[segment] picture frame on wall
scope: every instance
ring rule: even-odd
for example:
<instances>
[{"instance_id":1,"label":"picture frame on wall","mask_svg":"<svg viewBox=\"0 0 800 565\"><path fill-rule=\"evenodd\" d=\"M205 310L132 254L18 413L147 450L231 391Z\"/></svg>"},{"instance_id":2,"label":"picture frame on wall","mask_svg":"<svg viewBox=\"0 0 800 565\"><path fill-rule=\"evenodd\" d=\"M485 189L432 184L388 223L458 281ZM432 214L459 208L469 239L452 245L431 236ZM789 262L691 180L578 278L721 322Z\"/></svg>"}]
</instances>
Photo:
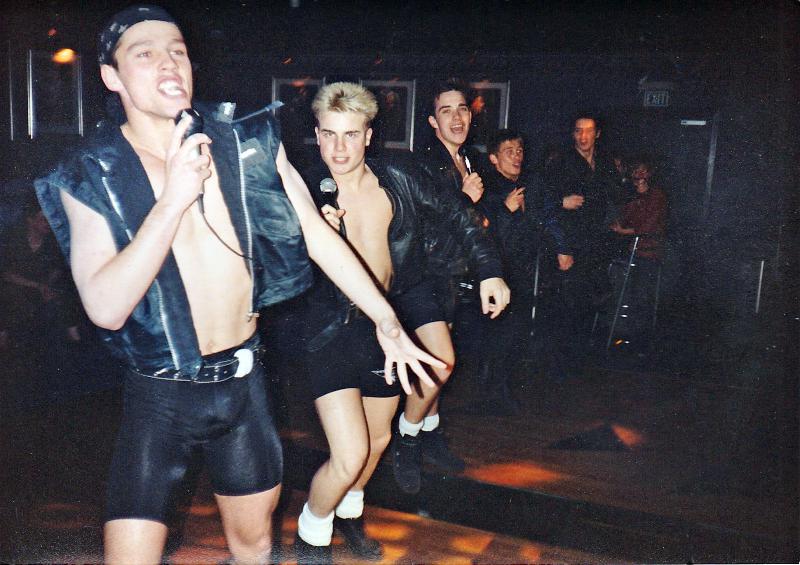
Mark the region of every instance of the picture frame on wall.
<instances>
[{"instance_id":1,"label":"picture frame on wall","mask_svg":"<svg viewBox=\"0 0 800 565\"><path fill-rule=\"evenodd\" d=\"M84 135L83 100L83 91L80 55L71 50L66 49L55 52L30 49L27 53L28 134L31 139L44 134L61 134Z\"/></svg>"},{"instance_id":2,"label":"picture frame on wall","mask_svg":"<svg viewBox=\"0 0 800 565\"><path fill-rule=\"evenodd\" d=\"M508 127L508 120L510 89L510 81L500 82L476 81L469 83L472 93L470 108L472 112L472 120L470 132L471 145L485 153L488 138L494 131Z\"/></svg>"},{"instance_id":3,"label":"picture frame on wall","mask_svg":"<svg viewBox=\"0 0 800 565\"><path fill-rule=\"evenodd\" d=\"M369 90L375 95L379 108L378 114L372 125L373 131L372 143L387 149L412 150L414 136L414 115L416 88L416 80L365 80L360 80L360 84Z\"/></svg>"},{"instance_id":4,"label":"picture frame on wall","mask_svg":"<svg viewBox=\"0 0 800 565\"><path fill-rule=\"evenodd\" d=\"M283 136L298 136L296 141L305 144L316 144L314 130L316 123L311 107L312 102L318 91L325 83L325 78L300 77L302 78L272 78L272 101L280 100L284 105L279 111L282 132ZM292 139L287 140L290 144Z\"/></svg>"}]
</instances>

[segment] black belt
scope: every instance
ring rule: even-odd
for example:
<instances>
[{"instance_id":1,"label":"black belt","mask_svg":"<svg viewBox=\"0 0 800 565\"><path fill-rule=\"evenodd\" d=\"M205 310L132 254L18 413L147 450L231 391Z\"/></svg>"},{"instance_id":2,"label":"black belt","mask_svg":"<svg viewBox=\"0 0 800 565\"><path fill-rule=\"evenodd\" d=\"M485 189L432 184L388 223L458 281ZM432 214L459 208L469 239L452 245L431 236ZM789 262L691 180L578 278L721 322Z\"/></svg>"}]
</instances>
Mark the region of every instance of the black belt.
<instances>
[{"instance_id":1,"label":"black belt","mask_svg":"<svg viewBox=\"0 0 800 565\"><path fill-rule=\"evenodd\" d=\"M134 368L129 369L139 375L160 380L183 381L198 383L211 383L222 382L235 377L244 377L249 375L263 350L257 333L239 346L203 357L203 364L196 375L191 375L176 369L165 369L151 373L146 373ZM236 374L243 362L249 365L242 374Z\"/></svg>"}]
</instances>

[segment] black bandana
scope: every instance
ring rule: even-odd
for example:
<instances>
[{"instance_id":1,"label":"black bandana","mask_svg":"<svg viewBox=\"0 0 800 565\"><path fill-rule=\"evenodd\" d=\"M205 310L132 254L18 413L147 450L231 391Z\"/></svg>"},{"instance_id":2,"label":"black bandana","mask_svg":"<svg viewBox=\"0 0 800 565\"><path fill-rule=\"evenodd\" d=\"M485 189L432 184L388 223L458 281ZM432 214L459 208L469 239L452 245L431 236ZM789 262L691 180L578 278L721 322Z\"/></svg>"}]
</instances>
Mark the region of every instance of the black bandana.
<instances>
[{"instance_id":1,"label":"black bandana","mask_svg":"<svg viewBox=\"0 0 800 565\"><path fill-rule=\"evenodd\" d=\"M178 25L173 17L162 8L157 6L140 4L131 6L112 16L102 30L98 37L98 58L99 64L113 64L113 54L119 40L126 30L135 24L145 21L161 21Z\"/></svg>"}]
</instances>

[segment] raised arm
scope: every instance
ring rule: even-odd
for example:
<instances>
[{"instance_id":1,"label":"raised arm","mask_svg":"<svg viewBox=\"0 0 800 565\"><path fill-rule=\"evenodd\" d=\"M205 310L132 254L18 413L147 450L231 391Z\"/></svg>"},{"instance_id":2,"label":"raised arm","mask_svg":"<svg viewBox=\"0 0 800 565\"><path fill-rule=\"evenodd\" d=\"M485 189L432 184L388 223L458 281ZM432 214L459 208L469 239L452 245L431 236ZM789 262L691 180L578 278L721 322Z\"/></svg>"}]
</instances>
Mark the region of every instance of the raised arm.
<instances>
[{"instance_id":1,"label":"raised arm","mask_svg":"<svg viewBox=\"0 0 800 565\"><path fill-rule=\"evenodd\" d=\"M397 364L397 373L405 392L412 394L407 375L407 365L429 386L435 385L421 366L420 361L439 368L445 368L445 364L416 347L402 328L393 310L347 244L320 215L304 182L299 174L289 162L281 143L276 160L277 168L288 196L299 218L309 255L325 273L376 325L378 340L386 356L385 375L387 380L391 379L393 365Z\"/></svg>"},{"instance_id":2,"label":"raised arm","mask_svg":"<svg viewBox=\"0 0 800 565\"><path fill-rule=\"evenodd\" d=\"M167 154L164 189L130 244L118 252L105 218L65 192L60 195L69 221L71 242L70 263L74 279L86 312L92 322L103 328L115 330L121 327L152 284L171 246L184 211L196 200L203 181L210 176L209 155L191 156L191 149L202 143L209 143L210 139L202 134L194 134L181 145L182 136L190 120L184 120L175 129Z\"/></svg>"}]
</instances>

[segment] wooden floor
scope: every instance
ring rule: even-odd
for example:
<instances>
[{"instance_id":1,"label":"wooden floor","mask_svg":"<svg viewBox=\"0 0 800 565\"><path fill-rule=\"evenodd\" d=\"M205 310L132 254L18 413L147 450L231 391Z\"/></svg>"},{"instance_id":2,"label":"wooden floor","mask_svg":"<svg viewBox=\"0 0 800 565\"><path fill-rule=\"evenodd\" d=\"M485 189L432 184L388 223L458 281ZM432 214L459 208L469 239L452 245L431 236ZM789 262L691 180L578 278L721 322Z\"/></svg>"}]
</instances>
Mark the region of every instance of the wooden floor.
<instances>
[{"instance_id":1,"label":"wooden floor","mask_svg":"<svg viewBox=\"0 0 800 565\"><path fill-rule=\"evenodd\" d=\"M768 434L780 432L775 426L765 430L764 421L778 406L762 389L727 374L704 380L688 375L662 373L645 367L635 371L589 368L580 378L560 386L544 379L533 368L528 375L523 368L515 383L522 410L518 416L486 416L465 414L463 409L478 396L467 367L449 385L441 412L452 449L468 463L463 476L479 482L536 492L571 500L642 513L647 515L726 532L737 532L782 547L794 546L797 528L797 487L790 480L796 470L787 468L780 453L782 441ZM300 444L324 450L324 439L306 398L291 389L287 392L288 438ZM575 448L556 448L571 439Z\"/></svg>"},{"instance_id":2,"label":"wooden floor","mask_svg":"<svg viewBox=\"0 0 800 565\"><path fill-rule=\"evenodd\" d=\"M482 485L496 487L493 495L518 500L520 493L536 494L535 500L556 501L570 511L553 517L544 506L539 518L541 529L563 520L565 529L560 537L529 535L524 539L507 537L529 509L509 505L495 521L478 530L431 519L424 514L368 507L369 532L387 545L386 562L415 563L485 562L492 563L661 561L797 562L797 484L796 453L786 453L787 437L798 430L782 428L787 405L776 391L780 369L743 348L693 371L665 370L643 363L633 369L611 364L586 370L578 379L558 385L542 378L534 367L521 366L513 382L523 411L514 417L468 415L463 410L478 394L467 365L456 374L443 399L442 420L453 450L467 461L467 468L450 489L433 494L451 498L438 503L454 507L474 505ZM0 440L0 562L99 562L101 554L101 524L105 479L120 409L118 390L111 389L24 405L21 401L38 388L39 375L22 381L19 374L5 372L3 379L18 379L12 396L21 402L3 413ZM174 562L216 562L227 557L218 517L207 485L201 480L194 496ZM327 447L303 383L303 368L288 364L281 369L283 400L279 411L285 444L322 452ZM658 548L675 541L675 531L698 540L719 532L724 543L739 538L754 540L756 549L746 553L709 553L659 553ZM286 465L287 482L301 487L291 496L282 525L283 542L290 547L303 494L301 481L291 479L310 471ZM583 531L593 524L573 520L581 508L593 506L607 513L619 512L620 520L603 525L604 539L582 539ZM627 516L650 519L656 529L641 533ZM663 540L658 537L660 521L680 523ZM391 480L382 480L377 487L397 495ZM59 373L47 375L48 389L61 377ZM347 553L339 547L336 562L347 562ZM486 508L471 508L472 514L491 511Z\"/></svg>"},{"instance_id":3,"label":"wooden floor","mask_svg":"<svg viewBox=\"0 0 800 565\"><path fill-rule=\"evenodd\" d=\"M5 489L0 515L0 561L19 563L98 563L102 561L102 508L105 467L112 443L114 423L113 414L118 408L113 393L101 393L45 410L33 411L18 420L13 431L18 439L25 433L25 440L5 444L4 454L12 455L3 475ZM368 506L365 511L368 533L385 544L385 563L617 563L620 559L543 544L434 520L417 515ZM201 474L178 538L171 538L170 563L217 563L229 558L216 505L205 477ZM282 563L294 563L291 544L295 537L297 517L307 494L296 489L290 493L281 518ZM334 555L336 563L358 563L335 536ZM87 428L94 431L92 438L86 438Z\"/></svg>"}]
</instances>

